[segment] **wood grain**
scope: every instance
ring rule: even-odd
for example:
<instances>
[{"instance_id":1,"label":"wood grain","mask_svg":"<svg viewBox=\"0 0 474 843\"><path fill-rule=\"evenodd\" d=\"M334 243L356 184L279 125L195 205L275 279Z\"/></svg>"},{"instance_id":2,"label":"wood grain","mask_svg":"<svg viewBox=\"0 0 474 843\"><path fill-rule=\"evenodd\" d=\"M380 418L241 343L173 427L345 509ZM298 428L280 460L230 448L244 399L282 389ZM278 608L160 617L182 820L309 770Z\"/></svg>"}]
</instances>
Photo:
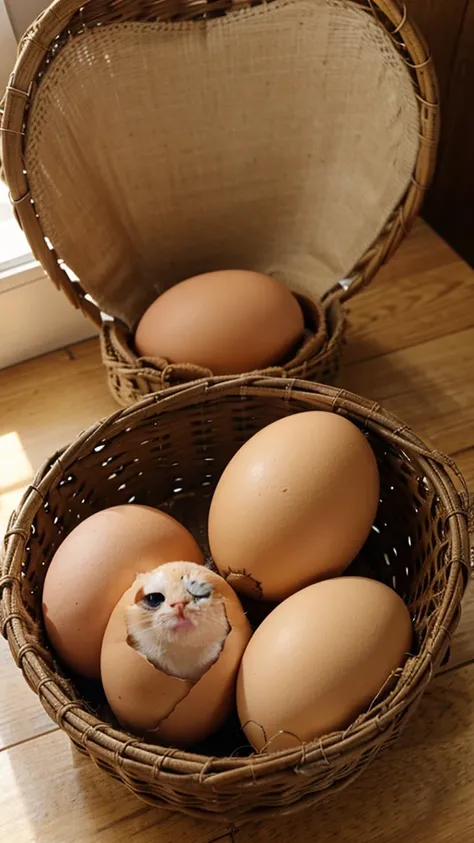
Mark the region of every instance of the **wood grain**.
<instances>
[{"instance_id":1,"label":"wood grain","mask_svg":"<svg viewBox=\"0 0 474 843\"><path fill-rule=\"evenodd\" d=\"M463 451L454 453L453 455L456 462L461 471L472 494L474 494L474 448L470 448Z\"/></svg>"},{"instance_id":2,"label":"wood grain","mask_svg":"<svg viewBox=\"0 0 474 843\"><path fill-rule=\"evenodd\" d=\"M15 667L8 645L4 639L0 639L0 751L22 741L27 741L34 737L57 729L56 725L52 722L45 712L36 696L27 685L20 670Z\"/></svg>"},{"instance_id":3,"label":"wood grain","mask_svg":"<svg viewBox=\"0 0 474 843\"><path fill-rule=\"evenodd\" d=\"M0 372L0 445L2 437L14 433L18 436L25 453L34 471L58 448L68 444L82 430L101 417L115 411L117 407L107 389L104 369L101 363L98 340L94 339L70 350L58 351ZM32 477L21 476L22 485Z\"/></svg>"},{"instance_id":4,"label":"wood grain","mask_svg":"<svg viewBox=\"0 0 474 843\"><path fill-rule=\"evenodd\" d=\"M345 366L340 379L341 385L355 392L374 399L389 411L398 416L422 438L429 439L436 447L449 454L461 452L474 446L474 379L472 375L472 361L474 349L474 327L465 330L371 359ZM408 312L404 320L409 321ZM352 340L357 344L357 336Z\"/></svg>"},{"instance_id":5,"label":"wood grain","mask_svg":"<svg viewBox=\"0 0 474 843\"><path fill-rule=\"evenodd\" d=\"M434 680L400 741L380 756L355 784L343 792L329 805L318 807L297 817L271 821L253 828L243 829L236 835L237 843L281 843L288 841L295 843L411 843L468 843L474 836L474 667L470 666Z\"/></svg>"},{"instance_id":6,"label":"wood grain","mask_svg":"<svg viewBox=\"0 0 474 843\"><path fill-rule=\"evenodd\" d=\"M299 815L242 828L234 833L237 842L312 843L449 843L468 843L474 831L474 763L474 665L434 679L402 738L385 752L357 782L330 803ZM18 843L128 843L132 837L141 843L207 843L218 838L230 841L225 828L148 808L72 749L64 735L56 732L0 753L0 839Z\"/></svg>"},{"instance_id":7,"label":"wood grain","mask_svg":"<svg viewBox=\"0 0 474 843\"><path fill-rule=\"evenodd\" d=\"M474 347L473 272L425 225L419 224L372 288L351 304L351 325L342 376L343 384L385 405L436 446L453 455L474 491L474 379L471 372ZM435 679L402 740L374 763L372 769L331 804L294 817L236 831L235 841L345 843L467 843L474 835L474 584L467 592L462 619L453 642L447 671ZM143 843L232 841L228 830L148 808L71 749L67 739L45 715L11 658L5 642L0 645L0 840L22 843L124 843L133 838ZM0 525L5 523L10 511L40 464L81 430L117 408L107 390L96 339L0 372Z\"/></svg>"},{"instance_id":8,"label":"wood grain","mask_svg":"<svg viewBox=\"0 0 474 843\"><path fill-rule=\"evenodd\" d=\"M142 843L170 843L178 840L182 843L202 843L227 832L225 828L185 819L178 815L150 808L126 790L124 786L113 780L76 751L63 733L56 732L0 753L0 840L18 843L87 843L98 840L102 843L129 843L131 838Z\"/></svg>"},{"instance_id":9,"label":"wood grain","mask_svg":"<svg viewBox=\"0 0 474 843\"><path fill-rule=\"evenodd\" d=\"M450 659L445 668L449 670L457 666L474 660L474 580L469 583L463 602L462 614L459 626L453 640L450 650ZM474 447L454 455L457 464L463 474L471 493L474 493Z\"/></svg>"},{"instance_id":10,"label":"wood grain","mask_svg":"<svg viewBox=\"0 0 474 843\"><path fill-rule=\"evenodd\" d=\"M450 649L450 655L448 663L442 668L440 672L452 670L460 666L474 661L474 583L472 579L468 586L463 602L461 619Z\"/></svg>"},{"instance_id":11,"label":"wood grain","mask_svg":"<svg viewBox=\"0 0 474 843\"><path fill-rule=\"evenodd\" d=\"M446 243L435 236L424 226L418 224L390 262L382 269L373 283L362 293L351 299L348 306L349 326L344 357L346 364L359 362L465 330L474 326L474 273Z\"/></svg>"}]
</instances>

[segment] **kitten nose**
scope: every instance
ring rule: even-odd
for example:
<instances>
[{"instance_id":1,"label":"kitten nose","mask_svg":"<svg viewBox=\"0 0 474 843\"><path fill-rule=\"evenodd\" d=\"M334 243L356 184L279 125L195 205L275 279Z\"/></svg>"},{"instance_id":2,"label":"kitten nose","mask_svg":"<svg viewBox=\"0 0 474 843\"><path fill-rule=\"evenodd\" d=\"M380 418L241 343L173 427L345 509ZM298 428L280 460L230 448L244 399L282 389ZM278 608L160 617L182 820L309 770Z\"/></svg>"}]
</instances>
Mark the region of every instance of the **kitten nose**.
<instances>
[{"instance_id":1,"label":"kitten nose","mask_svg":"<svg viewBox=\"0 0 474 843\"><path fill-rule=\"evenodd\" d=\"M171 603L170 606L176 610L176 614L180 617L184 617L184 612L185 602L174 602L176 603Z\"/></svg>"}]
</instances>

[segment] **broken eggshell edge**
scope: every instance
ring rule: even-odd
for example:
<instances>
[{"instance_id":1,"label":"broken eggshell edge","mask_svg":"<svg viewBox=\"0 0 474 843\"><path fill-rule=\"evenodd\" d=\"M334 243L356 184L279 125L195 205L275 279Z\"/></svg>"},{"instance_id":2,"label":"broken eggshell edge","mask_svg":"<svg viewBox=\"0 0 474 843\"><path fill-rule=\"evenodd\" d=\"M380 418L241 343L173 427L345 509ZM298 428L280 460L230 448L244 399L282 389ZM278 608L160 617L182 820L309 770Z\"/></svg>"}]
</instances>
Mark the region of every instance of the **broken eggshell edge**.
<instances>
[{"instance_id":1,"label":"broken eggshell edge","mask_svg":"<svg viewBox=\"0 0 474 843\"><path fill-rule=\"evenodd\" d=\"M128 642L126 611L133 603L142 583L138 579L123 596L113 611L103 639L101 658L101 671L103 687L110 707L123 727L154 742L186 747L206 739L220 727L231 711L234 704L236 679L242 657L252 631L239 599L229 584L217 574L206 569L205 576L223 598L230 628L221 653L217 660L196 683L168 675L154 666Z\"/></svg>"}]
</instances>

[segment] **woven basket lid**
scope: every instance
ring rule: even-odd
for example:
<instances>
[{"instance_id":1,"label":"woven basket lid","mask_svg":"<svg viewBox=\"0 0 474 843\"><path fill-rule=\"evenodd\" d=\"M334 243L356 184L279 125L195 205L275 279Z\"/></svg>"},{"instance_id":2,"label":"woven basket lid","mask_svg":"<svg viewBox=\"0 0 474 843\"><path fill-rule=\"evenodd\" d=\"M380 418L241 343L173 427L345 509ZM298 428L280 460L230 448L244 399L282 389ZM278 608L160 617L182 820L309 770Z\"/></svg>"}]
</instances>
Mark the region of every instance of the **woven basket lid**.
<instances>
[{"instance_id":1,"label":"woven basket lid","mask_svg":"<svg viewBox=\"0 0 474 843\"><path fill-rule=\"evenodd\" d=\"M133 327L148 305L170 285L200 272L226 268L250 268L276 275L296 291L311 297L321 296L343 280L344 296L367 281L405 234L431 175L437 133L436 88L426 51L398 4L389 0L278 0L257 4L249 0L198 3L193 0L56 0L25 37L6 97L2 137L4 171L20 221L37 258L74 304L98 322L98 308ZM81 280L72 284L63 263Z\"/></svg>"}]
</instances>

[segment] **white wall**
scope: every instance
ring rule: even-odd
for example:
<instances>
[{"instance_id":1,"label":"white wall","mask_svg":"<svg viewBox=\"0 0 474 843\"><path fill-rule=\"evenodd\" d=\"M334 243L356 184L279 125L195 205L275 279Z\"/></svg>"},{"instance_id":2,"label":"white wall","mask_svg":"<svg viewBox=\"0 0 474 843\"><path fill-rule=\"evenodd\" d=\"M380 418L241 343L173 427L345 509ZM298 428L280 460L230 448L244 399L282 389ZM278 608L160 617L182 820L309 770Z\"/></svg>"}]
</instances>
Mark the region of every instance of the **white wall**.
<instances>
[{"instance_id":1,"label":"white wall","mask_svg":"<svg viewBox=\"0 0 474 843\"><path fill-rule=\"evenodd\" d=\"M97 333L92 324L70 305L65 296L60 293L46 276L39 265L34 264L29 267L9 276L0 277L0 369L84 339Z\"/></svg>"},{"instance_id":2,"label":"white wall","mask_svg":"<svg viewBox=\"0 0 474 843\"><path fill-rule=\"evenodd\" d=\"M29 266L21 265L2 272L0 267L0 369L18 362L94 335L97 331L82 315L71 306L64 295L60 294L46 277L39 264L33 262ZM17 46L17 39L34 19L48 4L47 0L0 0L0 99L8 81L15 62ZM0 204L0 246L0 264L7 265L16 263L12 258L12 242L10 220L7 207ZM24 253L29 250L25 241ZM20 247L14 254L22 252Z\"/></svg>"},{"instance_id":3,"label":"white wall","mask_svg":"<svg viewBox=\"0 0 474 843\"><path fill-rule=\"evenodd\" d=\"M49 0L0 0L0 3L4 3L9 15L15 35L18 40L33 21L49 4Z\"/></svg>"},{"instance_id":4,"label":"white wall","mask_svg":"<svg viewBox=\"0 0 474 843\"><path fill-rule=\"evenodd\" d=\"M4 0L0 0L0 98L2 96L15 62L16 54L16 40L6 8L3 1Z\"/></svg>"}]
</instances>

